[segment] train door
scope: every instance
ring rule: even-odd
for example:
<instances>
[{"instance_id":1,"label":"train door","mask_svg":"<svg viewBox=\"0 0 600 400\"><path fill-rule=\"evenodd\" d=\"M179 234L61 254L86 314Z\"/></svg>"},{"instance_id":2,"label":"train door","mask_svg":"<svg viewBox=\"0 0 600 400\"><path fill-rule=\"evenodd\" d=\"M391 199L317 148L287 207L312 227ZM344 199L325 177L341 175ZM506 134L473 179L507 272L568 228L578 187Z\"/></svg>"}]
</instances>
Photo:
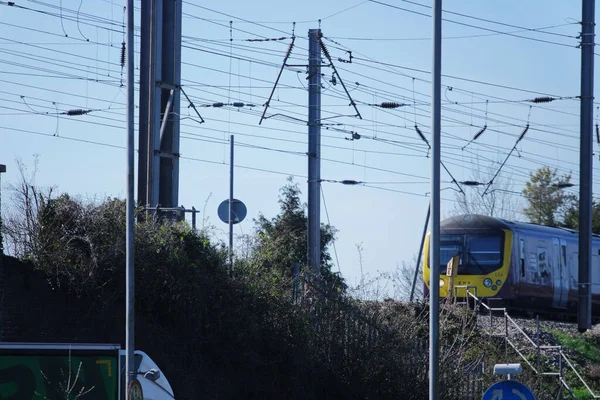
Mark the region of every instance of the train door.
<instances>
[{"instance_id":1,"label":"train door","mask_svg":"<svg viewBox=\"0 0 600 400\"><path fill-rule=\"evenodd\" d=\"M552 269L553 299L553 307L560 308L566 308L568 298L569 282L569 272L567 266L567 260L566 262L567 252L566 243L564 239L553 238L553 245Z\"/></svg>"}]
</instances>

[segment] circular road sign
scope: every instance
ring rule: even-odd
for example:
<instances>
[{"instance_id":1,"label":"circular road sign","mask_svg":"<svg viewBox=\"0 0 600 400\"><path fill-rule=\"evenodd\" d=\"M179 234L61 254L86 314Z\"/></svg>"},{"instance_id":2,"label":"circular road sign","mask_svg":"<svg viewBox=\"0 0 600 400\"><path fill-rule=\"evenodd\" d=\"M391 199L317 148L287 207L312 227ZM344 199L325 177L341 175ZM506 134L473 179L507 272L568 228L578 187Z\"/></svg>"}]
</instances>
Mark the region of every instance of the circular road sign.
<instances>
[{"instance_id":1,"label":"circular road sign","mask_svg":"<svg viewBox=\"0 0 600 400\"><path fill-rule=\"evenodd\" d=\"M235 224L243 221L247 214L247 210L245 204L241 201L237 199L233 199L232 207L233 219L233 224ZM219 218L225 223L229 223L229 199L225 199L219 206L217 211Z\"/></svg>"},{"instance_id":2,"label":"circular road sign","mask_svg":"<svg viewBox=\"0 0 600 400\"><path fill-rule=\"evenodd\" d=\"M535 400L535 397L529 388L520 382L509 380L497 382L490 386L484 394L482 400Z\"/></svg>"},{"instance_id":3,"label":"circular road sign","mask_svg":"<svg viewBox=\"0 0 600 400\"><path fill-rule=\"evenodd\" d=\"M129 394L128 398L131 400L143 400L143 392L142 387L140 383L137 379L134 378L131 382L129 388Z\"/></svg>"}]
</instances>

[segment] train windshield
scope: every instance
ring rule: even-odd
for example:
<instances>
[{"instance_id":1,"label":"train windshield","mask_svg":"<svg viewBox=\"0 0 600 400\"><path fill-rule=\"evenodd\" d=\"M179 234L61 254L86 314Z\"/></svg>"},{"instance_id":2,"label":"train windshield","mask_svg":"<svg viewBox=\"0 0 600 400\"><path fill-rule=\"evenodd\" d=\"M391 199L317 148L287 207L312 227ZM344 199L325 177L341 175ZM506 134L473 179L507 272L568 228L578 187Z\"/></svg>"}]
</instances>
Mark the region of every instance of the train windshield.
<instances>
[{"instance_id":1,"label":"train windshield","mask_svg":"<svg viewBox=\"0 0 600 400\"><path fill-rule=\"evenodd\" d=\"M487 274L501 267L503 258L503 235L498 234L486 235L458 234L453 234L449 235L441 235L440 240L440 274L445 274L447 263L457 254L460 258L458 272L459 275L476 275Z\"/></svg>"}]
</instances>

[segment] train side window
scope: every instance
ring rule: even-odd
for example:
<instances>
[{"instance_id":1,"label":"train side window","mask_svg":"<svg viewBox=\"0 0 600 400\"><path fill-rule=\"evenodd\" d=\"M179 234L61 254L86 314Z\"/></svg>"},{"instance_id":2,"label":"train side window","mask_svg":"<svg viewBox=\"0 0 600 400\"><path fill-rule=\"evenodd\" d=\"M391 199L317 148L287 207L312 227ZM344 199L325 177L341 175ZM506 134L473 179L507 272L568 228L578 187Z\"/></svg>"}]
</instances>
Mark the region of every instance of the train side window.
<instances>
[{"instance_id":1,"label":"train side window","mask_svg":"<svg viewBox=\"0 0 600 400\"><path fill-rule=\"evenodd\" d=\"M520 260L521 276L524 277L525 277L525 243L523 239L520 239Z\"/></svg>"},{"instance_id":2,"label":"train side window","mask_svg":"<svg viewBox=\"0 0 600 400\"><path fill-rule=\"evenodd\" d=\"M562 263L563 267L566 267L567 265L567 254L566 245L562 245L561 247Z\"/></svg>"}]
</instances>

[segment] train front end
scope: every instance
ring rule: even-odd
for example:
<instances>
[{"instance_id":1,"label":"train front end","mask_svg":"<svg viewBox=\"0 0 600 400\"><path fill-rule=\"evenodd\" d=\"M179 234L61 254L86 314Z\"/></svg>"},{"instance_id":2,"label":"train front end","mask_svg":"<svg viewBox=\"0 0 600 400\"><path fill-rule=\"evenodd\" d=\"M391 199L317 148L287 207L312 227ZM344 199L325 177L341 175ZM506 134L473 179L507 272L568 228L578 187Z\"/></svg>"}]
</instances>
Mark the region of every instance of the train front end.
<instances>
[{"instance_id":1,"label":"train front end","mask_svg":"<svg viewBox=\"0 0 600 400\"><path fill-rule=\"evenodd\" d=\"M424 247L423 262L424 296L428 298L431 284L438 284L440 288L440 298L451 296L459 298L466 298L466 288L473 294L480 298L501 297L501 289L506 286L509 275L513 241L513 234L509 227L502 220L485 216L471 215L462 215L441 221L440 230L440 273L438 278L431 278L430 259L430 231L427 235ZM458 263L456 274L453 278L447 275L447 264L456 256Z\"/></svg>"}]
</instances>

